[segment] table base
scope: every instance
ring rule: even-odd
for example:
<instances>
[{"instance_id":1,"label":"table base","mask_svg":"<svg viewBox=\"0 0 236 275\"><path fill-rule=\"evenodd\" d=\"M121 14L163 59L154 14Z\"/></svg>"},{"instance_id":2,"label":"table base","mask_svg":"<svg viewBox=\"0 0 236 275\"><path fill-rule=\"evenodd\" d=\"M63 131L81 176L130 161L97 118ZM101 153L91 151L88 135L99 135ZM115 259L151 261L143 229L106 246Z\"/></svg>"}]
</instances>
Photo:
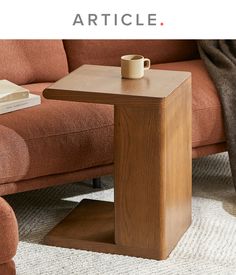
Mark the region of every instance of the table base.
<instances>
[{"instance_id":1,"label":"table base","mask_svg":"<svg viewBox=\"0 0 236 275\"><path fill-rule=\"evenodd\" d=\"M115 234L114 213L114 203L110 202L101 201L84 199L70 214L46 235L43 242L48 245L61 247L79 249L107 253L124 255L140 257L160 260L162 258L158 250L134 247L127 247L116 244L114 238Z\"/></svg>"}]
</instances>

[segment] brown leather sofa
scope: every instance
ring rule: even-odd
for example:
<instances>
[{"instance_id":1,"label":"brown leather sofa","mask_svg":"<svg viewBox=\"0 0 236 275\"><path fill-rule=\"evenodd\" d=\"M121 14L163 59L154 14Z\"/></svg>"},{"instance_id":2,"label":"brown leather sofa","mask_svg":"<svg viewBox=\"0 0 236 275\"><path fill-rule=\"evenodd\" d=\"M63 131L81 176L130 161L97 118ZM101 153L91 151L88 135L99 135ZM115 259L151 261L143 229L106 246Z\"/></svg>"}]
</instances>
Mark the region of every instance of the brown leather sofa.
<instances>
[{"instance_id":1,"label":"brown leather sofa","mask_svg":"<svg viewBox=\"0 0 236 275\"><path fill-rule=\"evenodd\" d=\"M113 153L113 106L70 102L50 101L42 98L42 105L6 114L0 116L0 195L4 195L61 184L65 184L112 173ZM220 103L214 86L198 54L196 41L146 40L122 40L116 41L98 40L52 41L28 40L24 41L0 40L0 79L7 79L28 88L32 93L39 94L51 83L59 79L82 64L95 64L119 66L121 55L129 53L139 53L151 59L154 69L182 70L192 72L193 90L193 132L192 139L193 157L198 157L226 150ZM0 233L12 225L0 219ZM4 261L0 249L0 264L4 267ZM16 240L15 228L11 233L14 240ZM4 205L0 205L0 211L4 212ZM14 243L11 251L15 251L16 244ZM9 256L5 260L11 265ZM13 223L14 215L11 219Z\"/></svg>"}]
</instances>

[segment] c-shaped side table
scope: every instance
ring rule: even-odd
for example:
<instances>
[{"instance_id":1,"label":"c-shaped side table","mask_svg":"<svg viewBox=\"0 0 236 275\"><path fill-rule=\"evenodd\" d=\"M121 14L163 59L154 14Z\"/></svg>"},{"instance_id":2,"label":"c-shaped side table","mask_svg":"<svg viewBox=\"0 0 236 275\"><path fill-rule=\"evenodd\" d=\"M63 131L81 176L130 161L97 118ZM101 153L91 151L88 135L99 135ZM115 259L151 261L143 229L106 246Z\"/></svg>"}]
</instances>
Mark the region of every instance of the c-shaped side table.
<instances>
[{"instance_id":1,"label":"c-shaped side table","mask_svg":"<svg viewBox=\"0 0 236 275\"><path fill-rule=\"evenodd\" d=\"M49 99L76 101L92 103L114 104L114 162L115 194L114 203L91 200L84 200L60 223L45 237L45 242L50 245L89 250L100 252L121 254L156 259L166 259L170 253L191 223L191 195L192 175L191 164L192 160L191 125L191 74L187 72L152 70L146 71L144 78L137 80L121 79L120 74L120 68L116 67L88 65L84 65L44 90L44 96Z\"/></svg>"}]
</instances>

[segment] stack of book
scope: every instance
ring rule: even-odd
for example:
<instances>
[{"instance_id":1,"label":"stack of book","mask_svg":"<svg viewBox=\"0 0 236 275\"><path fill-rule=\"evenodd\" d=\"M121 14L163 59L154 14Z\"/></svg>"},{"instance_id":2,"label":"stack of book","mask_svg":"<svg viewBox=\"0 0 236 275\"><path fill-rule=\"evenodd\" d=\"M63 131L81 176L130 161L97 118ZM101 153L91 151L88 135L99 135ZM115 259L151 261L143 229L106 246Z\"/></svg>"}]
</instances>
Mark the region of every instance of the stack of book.
<instances>
[{"instance_id":1,"label":"stack of book","mask_svg":"<svg viewBox=\"0 0 236 275\"><path fill-rule=\"evenodd\" d=\"M11 82L7 80L0 80L0 114L2 114L22 109L38 105L41 103L41 99L39 95L32 94L26 89Z\"/></svg>"}]
</instances>

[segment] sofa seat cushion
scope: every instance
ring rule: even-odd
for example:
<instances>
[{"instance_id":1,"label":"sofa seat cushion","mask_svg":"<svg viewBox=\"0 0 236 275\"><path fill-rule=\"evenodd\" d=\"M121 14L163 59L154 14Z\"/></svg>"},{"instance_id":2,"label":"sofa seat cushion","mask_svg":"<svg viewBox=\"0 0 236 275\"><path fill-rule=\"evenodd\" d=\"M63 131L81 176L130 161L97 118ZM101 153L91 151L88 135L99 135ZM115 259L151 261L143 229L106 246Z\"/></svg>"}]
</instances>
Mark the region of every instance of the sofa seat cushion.
<instances>
[{"instance_id":1,"label":"sofa seat cushion","mask_svg":"<svg viewBox=\"0 0 236 275\"><path fill-rule=\"evenodd\" d=\"M0 184L25 179L48 175L75 171L86 168L113 163L113 106L49 100L42 98L42 104L34 107L6 114L0 115L0 132L1 136L0 143ZM50 83L43 83L39 84L24 85L35 94L42 94L43 89L47 87Z\"/></svg>"},{"instance_id":2,"label":"sofa seat cushion","mask_svg":"<svg viewBox=\"0 0 236 275\"><path fill-rule=\"evenodd\" d=\"M192 60L190 61L178 62L172 63L160 64L152 66L152 68L159 69L169 70L184 71L188 71L192 73L192 148L213 144L220 143L225 141L221 107L220 101L217 92L213 83L202 61L200 60Z\"/></svg>"},{"instance_id":3,"label":"sofa seat cushion","mask_svg":"<svg viewBox=\"0 0 236 275\"><path fill-rule=\"evenodd\" d=\"M59 79L68 73L68 67L66 55L63 44L62 40L0 40L0 79L7 79L17 84L25 84L30 83L51 81L55 81Z\"/></svg>"},{"instance_id":4,"label":"sofa seat cushion","mask_svg":"<svg viewBox=\"0 0 236 275\"><path fill-rule=\"evenodd\" d=\"M0 266L5 263L9 262L15 256L19 239L18 238L18 227L16 218L14 213L12 209L6 201L2 198L0 198L0 251ZM0 272L0 274L5 274L3 273ZM1 272L1 267L0 270Z\"/></svg>"}]
</instances>

